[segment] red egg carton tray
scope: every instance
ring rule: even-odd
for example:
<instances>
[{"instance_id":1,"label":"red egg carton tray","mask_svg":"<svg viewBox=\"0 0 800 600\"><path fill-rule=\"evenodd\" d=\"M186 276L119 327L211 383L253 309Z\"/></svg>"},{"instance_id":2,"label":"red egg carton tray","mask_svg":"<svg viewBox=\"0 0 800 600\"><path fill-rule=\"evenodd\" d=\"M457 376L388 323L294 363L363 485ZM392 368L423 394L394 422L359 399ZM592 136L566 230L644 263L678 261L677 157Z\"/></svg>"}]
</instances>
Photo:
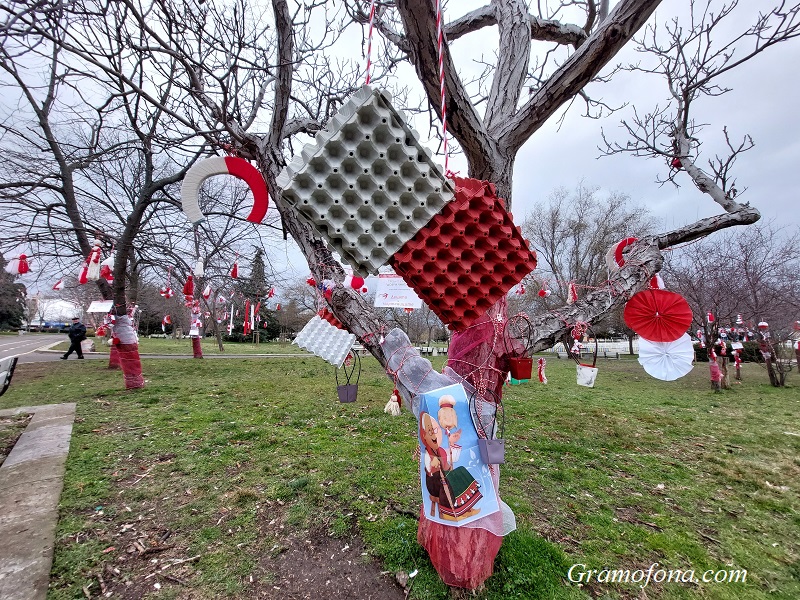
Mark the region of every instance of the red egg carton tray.
<instances>
[{"instance_id":1,"label":"red egg carton tray","mask_svg":"<svg viewBox=\"0 0 800 600\"><path fill-rule=\"evenodd\" d=\"M390 259L391 265L450 329L460 331L468 327L536 267L536 253L531 250L506 209L504 200L498 198L493 184L479 180L455 177L456 196Z\"/></svg>"},{"instance_id":2,"label":"red egg carton tray","mask_svg":"<svg viewBox=\"0 0 800 600\"><path fill-rule=\"evenodd\" d=\"M317 313L321 318L329 323L334 326L342 330L347 330L343 323L336 318L331 311L326 308L324 308Z\"/></svg>"}]
</instances>

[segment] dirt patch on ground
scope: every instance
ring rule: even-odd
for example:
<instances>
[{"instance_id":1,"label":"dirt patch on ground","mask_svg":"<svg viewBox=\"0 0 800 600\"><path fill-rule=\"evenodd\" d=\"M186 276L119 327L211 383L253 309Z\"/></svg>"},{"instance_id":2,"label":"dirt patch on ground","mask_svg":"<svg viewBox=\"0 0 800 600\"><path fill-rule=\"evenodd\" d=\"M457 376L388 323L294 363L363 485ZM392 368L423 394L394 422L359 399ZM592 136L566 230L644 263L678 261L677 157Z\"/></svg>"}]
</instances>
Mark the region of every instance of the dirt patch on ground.
<instances>
[{"instance_id":1,"label":"dirt patch on ground","mask_svg":"<svg viewBox=\"0 0 800 600\"><path fill-rule=\"evenodd\" d=\"M24 431L33 416L29 414L21 414L7 417L0 417L0 464L1 466Z\"/></svg>"},{"instance_id":2,"label":"dirt patch on ground","mask_svg":"<svg viewBox=\"0 0 800 600\"><path fill-rule=\"evenodd\" d=\"M261 567L274 574L274 580L269 584L259 586L257 598L274 599L298 599L315 598L377 600L405 599L405 595L391 573L382 572L379 566L368 556L362 540L357 537L344 538L334 538L321 531L304 534L296 534L282 540L279 548L261 561Z\"/></svg>"},{"instance_id":3,"label":"dirt patch on ground","mask_svg":"<svg viewBox=\"0 0 800 600\"><path fill-rule=\"evenodd\" d=\"M52 374L53 363L42 362L40 363L30 363L18 364L16 369L15 369L11 385L13 390L14 385L38 380L43 378Z\"/></svg>"}]
</instances>

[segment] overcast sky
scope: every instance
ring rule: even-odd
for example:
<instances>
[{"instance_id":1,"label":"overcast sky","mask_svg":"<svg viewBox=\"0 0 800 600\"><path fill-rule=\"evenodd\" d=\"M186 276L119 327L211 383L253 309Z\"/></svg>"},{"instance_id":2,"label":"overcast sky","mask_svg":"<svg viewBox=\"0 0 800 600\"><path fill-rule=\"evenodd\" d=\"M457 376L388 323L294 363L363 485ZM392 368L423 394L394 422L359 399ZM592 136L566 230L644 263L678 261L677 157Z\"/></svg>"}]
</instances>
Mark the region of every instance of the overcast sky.
<instances>
[{"instance_id":1,"label":"overcast sky","mask_svg":"<svg viewBox=\"0 0 800 600\"><path fill-rule=\"evenodd\" d=\"M708 196L699 192L685 175L679 177L680 189L668 184L660 188L655 179L668 173L665 161L618 155L598 159L602 128L611 140L626 142L619 125L620 119L631 117L633 105L641 112L649 110L666 99L668 92L662 81L651 75L618 73L611 83L591 84L586 90L591 96L616 106L628 103L628 107L604 119L592 120L581 117L581 107L576 104L559 128L557 115L531 138L519 154L515 166L513 199L515 220L519 224L536 202L544 201L553 189L562 186L572 189L582 178L587 185L625 193L637 204L645 206L669 229L722 211ZM708 124L702 136L703 150L698 165L703 168L724 142L722 130L725 125L734 141L749 133L757 146L739 158L734 170L738 190L748 189L738 200L749 202L760 210L765 219L773 218L792 227L800 226L800 216L794 178L800 153L797 66L800 62L800 39L776 46L731 72L720 83L734 90L720 98L707 99L693 107L696 120ZM480 33L455 41L451 48L463 77L476 69L473 62L482 55L490 58L496 47L496 28L488 28ZM772 1L761 0L757 2L745 2L729 20L731 26L752 22L758 6L772 5ZM297 274L308 273L298 251L288 246L275 252L276 263L289 262ZM665 1L651 20L685 16L687 3ZM448 21L486 2L473 0L449 2L450 10L460 12L446 15ZM629 43L613 63L629 63L639 58ZM461 156L453 156L450 162L452 170L466 173L466 164ZM401 71L401 81L414 82L411 68ZM427 133L427 122L422 119L415 124L424 137Z\"/></svg>"}]
</instances>

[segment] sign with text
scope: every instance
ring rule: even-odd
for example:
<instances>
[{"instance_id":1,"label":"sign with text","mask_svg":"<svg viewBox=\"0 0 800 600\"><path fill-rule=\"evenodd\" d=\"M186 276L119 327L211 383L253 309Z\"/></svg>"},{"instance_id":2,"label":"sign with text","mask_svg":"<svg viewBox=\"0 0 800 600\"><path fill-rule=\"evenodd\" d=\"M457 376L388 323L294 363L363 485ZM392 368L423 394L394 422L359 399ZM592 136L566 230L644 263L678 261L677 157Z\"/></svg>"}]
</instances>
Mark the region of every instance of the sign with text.
<instances>
[{"instance_id":1,"label":"sign with text","mask_svg":"<svg viewBox=\"0 0 800 600\"><path fill-rule=\"evenodd\" d=\"M113 300L104 300L102 301L92 301L90 305L86 311L88 313L108 313L112 309L113 305Z\"/></svg>"},{"instance_id":2,"label":"sign with text","mask_svg":"<svg viewBox=\"0 0 800 600\"><path fill-rule=\"evenodd\" d=\"M408 308L416 309L422 307L422 301L416 294L413 289L409 287L399 275L382 273L378 277L375 300L375 307L385 307Z\"/></svg>"}]
</instances>

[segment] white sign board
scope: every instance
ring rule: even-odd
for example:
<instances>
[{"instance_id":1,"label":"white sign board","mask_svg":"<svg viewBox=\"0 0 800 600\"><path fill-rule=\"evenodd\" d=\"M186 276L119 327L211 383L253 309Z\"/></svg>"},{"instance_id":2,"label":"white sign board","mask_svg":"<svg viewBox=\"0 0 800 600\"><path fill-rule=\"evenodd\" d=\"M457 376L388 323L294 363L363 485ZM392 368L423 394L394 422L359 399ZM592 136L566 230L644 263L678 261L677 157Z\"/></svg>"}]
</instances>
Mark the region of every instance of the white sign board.
<instances>
[{"instance_id":1,"label":"white sign board","mask_svg":"<svg viewBox=\"0 0 800 600\"><path fill-rule=\"evenodd\" d=\"M407 285L400 275L392 274L385 274L381 273L378 277L375 300L375 307L418 308L422 307L422 301L416 294L413 289Z\"/></svg>"},{"instance_id":2,"label":"white sign board","mask_svg":"<svg viewBox=\"0 0 800 600\"><path fill-rule=\"evenodd\" d=\"M101 301L92 301L86 312L89 313L108 313L112 309L113 305L113 300L105 300Z\"/></svg>"}]
</instances>

